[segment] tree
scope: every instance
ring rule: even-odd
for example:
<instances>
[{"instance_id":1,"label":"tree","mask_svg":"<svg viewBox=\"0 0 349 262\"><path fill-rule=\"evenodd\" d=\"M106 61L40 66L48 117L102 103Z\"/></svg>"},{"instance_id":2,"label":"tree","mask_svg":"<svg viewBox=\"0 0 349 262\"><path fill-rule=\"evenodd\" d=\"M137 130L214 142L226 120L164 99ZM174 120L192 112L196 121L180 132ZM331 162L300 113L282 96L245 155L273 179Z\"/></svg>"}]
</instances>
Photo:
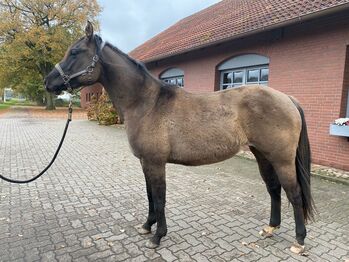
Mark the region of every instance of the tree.
<instances>
[{"instance_id":1,"label":"tree","mask_svg":"<svg viewBox=\"0 0 349 262\"><path fill-rule=\"evenodd\" d=\"M96 17L100 14L101 9L96 0L1 0L0 5L0 87L10 86L20 90L36 100L46 94L46 109L55 109L54 104L53 95L45 91L43 84L43 78L51 71L54 66L63 56L69 45L79 36L83 34L83 30L87 20L94 22L98 28Z\"/></svg>"}]
</instances>

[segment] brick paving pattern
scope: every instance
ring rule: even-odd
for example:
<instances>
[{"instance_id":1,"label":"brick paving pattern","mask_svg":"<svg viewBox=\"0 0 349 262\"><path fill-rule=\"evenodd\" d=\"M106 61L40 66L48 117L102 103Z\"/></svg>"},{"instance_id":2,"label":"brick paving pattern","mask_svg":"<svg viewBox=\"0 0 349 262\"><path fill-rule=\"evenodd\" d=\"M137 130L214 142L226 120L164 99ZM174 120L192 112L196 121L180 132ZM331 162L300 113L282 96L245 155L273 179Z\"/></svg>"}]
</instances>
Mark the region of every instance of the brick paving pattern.
<instances>
[{"instance_id":1,"label":"brick paving pattern","mask_svg":"<svg viewBox=\"0 0 349 262\"><path fill-rule=\"evenodd\" d=\"M145 249L144 244L149 237L138 235L134 227L145 221L147 210L145 184L139 162L130 152L124 128L100 126L93 122L78 120L72 122L60 155L54 165L42 178L28 185L16 185L0 182L0 261L282 261L344 261L349 258L349 187L314 178L312 187L319 214L316 221L308 225L308 236L306 240L309 256L304 257L291 254L289 248L294 239L294 224L291 208L283 195L283 218L281 230L272 239L262 239L257 233L269 220L269 197L258 173L256 162L236 157L218 164L198 167L187 167L176 165L167 165L167 203L168 235L164 238L160 247L155 250ZM9 112L0 116L0 173L13 178L28 178L39 171L48 163L57 145L64 127L65 120L40 119L32 118L18 110Z\"/></svg>"}]
</instances>

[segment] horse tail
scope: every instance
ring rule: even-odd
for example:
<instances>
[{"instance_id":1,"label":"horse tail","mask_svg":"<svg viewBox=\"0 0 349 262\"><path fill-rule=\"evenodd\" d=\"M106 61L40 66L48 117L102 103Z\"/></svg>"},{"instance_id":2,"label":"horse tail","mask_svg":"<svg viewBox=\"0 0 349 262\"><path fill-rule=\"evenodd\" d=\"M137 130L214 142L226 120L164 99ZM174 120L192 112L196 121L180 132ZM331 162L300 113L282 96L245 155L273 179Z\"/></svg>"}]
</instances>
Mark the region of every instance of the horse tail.
<instances>
[{"instance_id":1,"label":"horse tail","mask_svg":"<svg viewBox=\"0 0 349 262\"><path fill-rule=\"evenodd\" d=\"M297 149L296 154L296 167L297 179L301 189L304 216L305 220L314 220L314 214L316 211L314 203L311 192L310 182L311 170L311 152L310 147L307 130L307 127L303 110L296 100L294 98L290 97L292 101L295 105L300 113L302 125Z\"/></svg>"}]
</instances>

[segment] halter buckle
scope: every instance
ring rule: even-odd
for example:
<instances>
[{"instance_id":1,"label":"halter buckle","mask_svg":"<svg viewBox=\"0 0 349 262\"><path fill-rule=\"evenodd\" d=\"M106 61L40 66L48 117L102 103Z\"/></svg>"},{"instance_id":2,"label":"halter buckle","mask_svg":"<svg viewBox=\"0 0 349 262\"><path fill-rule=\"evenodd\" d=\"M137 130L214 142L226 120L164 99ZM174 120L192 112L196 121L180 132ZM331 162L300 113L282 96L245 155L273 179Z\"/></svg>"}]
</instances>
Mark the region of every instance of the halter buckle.
<instances>
[{"instance_id":1,"label":"halter buckle","mask_svg":"<svg viewBox=\"0 0 349 262\"><path fill-rule=\"evenodd\" d=\"M93 60L95 63L98 62L99 58L99 56L97 54L93 56Z\"/></svg>"},{"instance_id":2,"label":"halter buckle","mask_svg":"<svg viewBox=\"0 0 349 262\"><path fill-rule=\"evenodd\" d=\"M92 73L94 69L94 66L90 65L92 66L88 66L86 69L87 73Z\"/></svg>"},{"instance_id":3,"label":"halter buckle","mask_svg":"<svg viewBox=\"0 0 349 262\"><path fill-rule=\"evenodd\" d=\"M63 77L62 78L65 84L68 83L69 83L70 79L70 76L65 74L61 76Z\"/></svg>"}]
</instances>

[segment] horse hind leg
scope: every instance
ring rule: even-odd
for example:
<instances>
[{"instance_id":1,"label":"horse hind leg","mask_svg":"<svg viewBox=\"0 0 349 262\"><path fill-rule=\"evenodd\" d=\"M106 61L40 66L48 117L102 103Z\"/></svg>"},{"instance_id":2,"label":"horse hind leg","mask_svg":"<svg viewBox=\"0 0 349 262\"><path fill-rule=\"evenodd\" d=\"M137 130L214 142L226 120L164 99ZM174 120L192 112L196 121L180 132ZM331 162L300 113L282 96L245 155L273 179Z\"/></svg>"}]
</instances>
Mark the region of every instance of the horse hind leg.
<instances>
[{"instance_id":1,"label":"horse hind leg","mask_svg":"<svg viewBox=\"0 0 349 262\"><path fill-rule=\"evenodd\" d=\"M296 169L295 164L293 163L288 165L282 164L281 165L275 164L275 169L278 175L281 184L286 193L288 199L293 207L296 231L296 242L291 247L291 251L294 253L301 254L304 252L305 248L304 240L307 234L305 223L305 216L303 207L302 192L301 186L297 180Z\"/></svg>"},{"instance_id":2,"label":"horse hind leg","mask_svg":"<svg viewBox=\"0 0 349 262\"><path fill-rule=\"evenodd\" d=\"M250 147L251 152L255 155L259 168L260 173L266 185L269 194L271 199L271 205L270 218L269 225L261 230L259 234L265 237L272 237L274 232L280 228L281 220L281 185L274 169L270 162L263 156L263 154L253 147Z\"/></svg>"}]
</instances>

